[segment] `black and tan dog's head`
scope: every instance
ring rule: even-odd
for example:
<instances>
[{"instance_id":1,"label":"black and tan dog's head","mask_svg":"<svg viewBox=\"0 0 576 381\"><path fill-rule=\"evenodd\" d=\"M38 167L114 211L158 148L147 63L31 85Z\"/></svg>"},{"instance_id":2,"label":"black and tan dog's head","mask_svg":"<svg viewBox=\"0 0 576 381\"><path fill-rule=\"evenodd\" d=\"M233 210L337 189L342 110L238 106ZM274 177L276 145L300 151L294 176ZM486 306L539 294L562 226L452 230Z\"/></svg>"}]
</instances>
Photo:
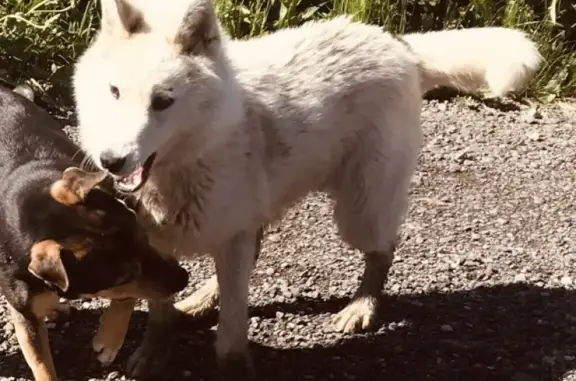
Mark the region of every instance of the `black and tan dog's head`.
<instances>
[{"instance_id":1,"label":"black and tan dog's head","mask_svg":"<svg viewBox=\"0 0 576 381\"><path fill-rule=\"evenodd\" d=\"M89 172L73 167L65 170L61 179L53 183L48 190L50 199L54 207L44 224L48 225L39 241L35 242L31 250L31 259L28 269L31 273L53 287L59 289L62 294L70 298L92 296L113 299L126 298L165 299L184 288L187 283L188 275L174 259L161 257L148 243L147 237L137 223L135 213L99 185L107 178L105 172Z\"/></svg>"}]
</instances>

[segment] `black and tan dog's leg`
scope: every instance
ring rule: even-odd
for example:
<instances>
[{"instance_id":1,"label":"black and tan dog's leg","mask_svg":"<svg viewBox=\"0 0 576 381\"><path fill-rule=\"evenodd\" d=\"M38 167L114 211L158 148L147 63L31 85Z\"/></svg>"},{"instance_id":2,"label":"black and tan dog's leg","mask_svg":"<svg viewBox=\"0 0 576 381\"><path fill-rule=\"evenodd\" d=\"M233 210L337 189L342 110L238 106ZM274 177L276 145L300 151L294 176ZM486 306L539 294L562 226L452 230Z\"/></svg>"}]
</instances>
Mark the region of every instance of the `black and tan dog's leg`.
<instances>
[{"instance_id":1,"label":"black and tan dog's leg","mask_svg":"<svg viewBox=\"0 0 576 381\"><path fill-rule=\"evenodd\" d=\"M58 301L57 295L53 293L44 293L31 298L30 302L25 310L19 311L10 306L12 320L15 327L15 331L19 345L27 363L33 373L35 381L56 381L57 377L50 349L47 328L43 319L54 307Z\"/></svg>"},{"instance_id":2,"label":"black and tan dog's leg","mask_svg":"<svg viewBox=\"0 0 576 381\"><path fill-rule=\"evenodd\" d=\"M129 327L129 323L136 304L136 299L123 299L121 300L112 300L110 304L101 317L99 327L92 343L93 350L97 353L98 360L105 366L110 365L115 359L123 344Z\"/></svg>"}]
</instances>

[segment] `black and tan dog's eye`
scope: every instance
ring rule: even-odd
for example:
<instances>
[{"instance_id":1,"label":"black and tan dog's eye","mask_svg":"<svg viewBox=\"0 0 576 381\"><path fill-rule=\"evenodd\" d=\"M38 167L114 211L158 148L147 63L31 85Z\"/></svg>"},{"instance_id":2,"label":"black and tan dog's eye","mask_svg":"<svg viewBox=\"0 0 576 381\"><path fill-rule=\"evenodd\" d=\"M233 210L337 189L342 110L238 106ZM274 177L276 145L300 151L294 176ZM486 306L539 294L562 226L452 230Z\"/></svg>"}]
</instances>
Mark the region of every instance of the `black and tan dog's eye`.
<instances>
[{"instance_id":1,"label":"black and tan dog's eye","mask_svg":"<svg viewBox=\"0 0 576 381\"><path fill-rule=\"evenodd\" d=\"M152 110L157 111L162 111L166 109L171 106L174 102L174 98L168 94L166 93L158 93L153 95L151 100L151 104L150 106Z\"/></svg>"}]
</instances>

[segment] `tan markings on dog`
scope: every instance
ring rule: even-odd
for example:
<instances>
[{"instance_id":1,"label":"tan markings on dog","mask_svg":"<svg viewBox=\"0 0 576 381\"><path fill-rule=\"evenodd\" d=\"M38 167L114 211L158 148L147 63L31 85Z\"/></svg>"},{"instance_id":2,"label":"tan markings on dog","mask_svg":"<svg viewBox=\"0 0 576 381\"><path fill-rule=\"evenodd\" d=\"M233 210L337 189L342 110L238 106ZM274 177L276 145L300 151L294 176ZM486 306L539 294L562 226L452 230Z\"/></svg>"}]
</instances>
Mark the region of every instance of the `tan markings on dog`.
<instances>
[{"instance_id":1,"label":"tan markings on dog","mask_svg":"<svg viewBox=\"0 0 576 381\"><path fill-rule=\"evenodd\" d=\"M31 252L31 260L28 269L33 275L45 281L55 285L62 290L67 290L69 286L68 278L60 256L61 247L59 243L53 240L46 240L35 243L32 247Z\"/></svg>"},{"instance_id":2,"label":"tan markings on dog","mask_svg":"<svg viewBox=\"0 0 576 381\"><path fill-rule=\"evenodd\" d=\"M39 319L43 318L53 311L56 306L58 302L58 295L54 292L44 292L46 293L39 294L32 297L30 303L30 307L34 315Z\"/></svg>"},{"instance_id":3,"label":"tan markings on dog","mask_svg":"<svg viewBox=\"0 0 576 381\"><path fill-rule=\"evenodd\" d=\"M50 188L50 195L57 201L62 204L70 206L75 205L82 201L88 193L91 190L106 178L106 173L102 171L96 172L87 172L75 167L68 167L63 173L62 178L54 183Z\"/></svg>"},{"instance_id":4,"label":"tan markings on dog","mask_svg":"<svg viewBox=\"0 0 576 381\"><path fill-rule=\"evenodd\" d=\"M44 321L40 318L31 317L31 319L24 317L21 313L10 307L13 322L15 327L15 331L18 342L27 363L32 371L35 381L57 381L56 373L51 354L47 330ZM39 312L42 312L43 308L48 305L47 301L52 297L43 296L36 303L36 308L40 308Z\"/></svg>"},{"instance_id":5,"label":"tan markings on dog","mask_svg":"<svg viewBox=\"0 0 576 381\"><path fill-rule=\"evenodd\" d=\"M129 327L129 323L136 303L136 299L128 299L124 300L112 300L100 319L100 325L92 343L93 350L98 353L98 360L104 365L108 365L112 363L116 357L124 342L125 337Z\"/></svg>"},{"instance_id":6,"label":"tan markings on dog","mask_svg":"<svg viewBox=\"0 0 576 381\"><path fill-rule=\"evenodd\" d=\"M94 244L93 240L89 238L85 237L71 237L62 241L59 245L63 248L73 252L75 257L80 260L84 258L92 248Z\"/></svg>"},{"instance_id":7,"label":"tan markings on dog","mask_svg":"<svg viewBox=\"0 0 576 381\"><path fill-rule=\"evenodd\" d=\"M49 322L53 322L64 316L65 316L69 315L71 310L71 306L65 302L58 302L54 307L54 309L46 315L46 321Z\"/></svg>"},{"instance_id":8,"label":"tan markings on dog","mask_svg":"<svg viewBox=\"0 0 576 381\"><path fill-rule=\"evenodd\" d=\"M54 240L46 240L35 243L32 247L31 252L31 260L28 269L33 275L43 280L56 286L65 292L69 286L68 276L61 257L61 250L64 249L71 251L77 259L82 260L91 249L93 243L90 239L86 238L71 237L60 243Z\"/></svg>"},{"instance_id":9,"label":"tan markings on dog","mask_svg":"<svg viewBox=\"0 0 576 381\"><path fill-rule=\"evenodd\" d=\"M162 299L162 294L158 292L151 288L149 288L136 281L133 281L128 283L105 290L99 291L94 294L90 295L83 295L83 297L96 297L114 300L117 299L138 298L147 299Z\"/></svg>"},{"instance_id":10,"label":"tan markings on dog","mask_svg":"<svg viewBox=\"0 0 576 381\"><path fill-rule=\"evenodd\" d=\"M75 205L81 201L80 197L74 193L71 189L68 188L63 180L57 180L50 188L50 194L53 199L62 204L72 206L70 205Z\"/></svg>"}]
</instances>

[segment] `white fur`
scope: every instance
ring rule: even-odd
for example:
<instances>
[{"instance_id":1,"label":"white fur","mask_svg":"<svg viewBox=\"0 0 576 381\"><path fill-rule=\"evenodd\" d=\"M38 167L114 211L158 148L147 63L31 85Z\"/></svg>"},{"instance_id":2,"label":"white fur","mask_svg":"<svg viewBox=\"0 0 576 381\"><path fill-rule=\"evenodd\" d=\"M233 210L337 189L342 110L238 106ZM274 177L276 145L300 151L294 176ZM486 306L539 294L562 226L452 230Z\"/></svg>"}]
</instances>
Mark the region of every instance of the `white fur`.
<instances>
[{"instance_id":1,"label":"white fur","mask_svg":"<svg viewBox=\"0 0 576 381\"><path fill-rule=\"evenodd\" d=\"M200 253L211 253L215 259L219 281L195 299L198 303L210 303L220 287L221 310L217 346L220 359L242 354L246 347L247 291L258 228L280 217L284 211L313 190L327 191L336 201L334 213L343 240L366 253L367 263L364 279L350 306L335 319L338 330L353 331L373 321L377 298L391 263L395 237L407 206L409 182L418 158L421 138L420 119L422 93L433 86L443 84L471 87L479 82L478 67L498 62L468 53L467 46L485 38L497 45L497 35L507 36L508 30L464 31L405 37L414 50L377 27L352 22L347 16L310 24L246 41L218 40L221 30L209 0L188 0L188 13L180 6L151 7L152 0L135 3L147 25L132 36L121 27L113 0L103 0L103 30L77 63L74 78L81 144L97 163L104 150L129 159L120 174L129 174L153 152L158 154L148 182L134 195L143 205L142 223L148 227L152 244L165 253L190 257ZM150 95L158 85L171 89L177 101L162 113L150 110ZM118 86L120 99L111 96L109 85ZM182 46L192 47L193 55L183 54ZM188 32L189 40L176 37L183 31ZM193 302L184 308L197 311ZM505 49L510 49L509 40L504 40ZM425 44L438 49L424 49Z\"/></svg>"},{"instance_id":2,"label":"white fur","mask_svg":"<svg viewBox=\"0 0 576 381\"><path fill-rule=\"evenodd\" d=\"M421 59L424 71L423 86L425 90L440 86L452 87L465 92L475 93L487 87L489 96L503 96L511 92L522 90L539 69L542 58L534 42L528 39L524 33L518 30L499 27L438 31L425 33L415 33L402 36Z\"/></svg>"}]
</instances>

